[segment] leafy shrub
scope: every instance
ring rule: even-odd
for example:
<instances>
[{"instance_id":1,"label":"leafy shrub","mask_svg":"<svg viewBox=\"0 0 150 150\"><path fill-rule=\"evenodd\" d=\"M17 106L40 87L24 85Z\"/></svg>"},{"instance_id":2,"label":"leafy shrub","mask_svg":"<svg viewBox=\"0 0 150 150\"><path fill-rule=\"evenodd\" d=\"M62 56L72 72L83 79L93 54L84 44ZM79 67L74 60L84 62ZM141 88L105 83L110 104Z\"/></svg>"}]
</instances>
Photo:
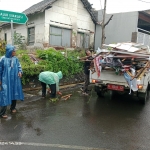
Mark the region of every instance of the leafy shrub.
<instances>
[{"instance_id":1,"label":"leafy shrub","mask_svg":"<svg viewBox=\"0 0 150 150\"><path fill-rule=\"evenodd\" d=\"M82 71L82 63L78 61L77 56L79 56L79 52L78 54L72 51L72 52L70 51L67 56L68 57L64 57L62 53L59 51L57 51L53 49L49 49L44 51L42 50L37 50L37 54L39 58L44 59L38 64L45 65L45 69L53 72L56 72L61 70L64 76L67 76L72 75L78 73Z\"/></svg>"},{"instance_id":2,"label":"leafy shrub","mask_svg":"<svg viewBox=\"0 0 150 150\"><path fill-rule=\"evenodd\" d=\"M49 49L47 50L37 50L35 53L35 54L38 60L39 58L40 60L36 66L35 63L31 61L30 57L27 52L26 50L20 51L22 50L17 50L16 52L22 66L23 72L24 73L23 76L22 80L23 84L24 84L30 80L28 79L32 76L38 76L41 71L50 71L55 72L62 71L63 75L64 76L69 77L72 75L80 73L82 70L83 64L76 58L79 56L84 54L77 52L73 51L69 51L66 58L61 52L62 51L57 51L53 49Z\"/></svg>"},{"instance_id":3,"label":"leafy shrub","mask_svg":"<svg viewBox=\"0 0 150 150\"><path fill-rule=\"evenodd\" d=\"M1 56L5 54L5 50L6 42L4 40L0 40L0 56Z\"/></svg>"},{"instance_id":4,"label":"leafy shrub","mask_svg":"<svg viewBox=\"0 0 150 150\"><path fill-rule=\"evenodd\" d=\"M19 49L25 49L25 43L24 45L25 37L23 36L19 33L18 34L15 30L14 35L14 44L17 45L18 45Z\"/></svg>"}]
</instances>

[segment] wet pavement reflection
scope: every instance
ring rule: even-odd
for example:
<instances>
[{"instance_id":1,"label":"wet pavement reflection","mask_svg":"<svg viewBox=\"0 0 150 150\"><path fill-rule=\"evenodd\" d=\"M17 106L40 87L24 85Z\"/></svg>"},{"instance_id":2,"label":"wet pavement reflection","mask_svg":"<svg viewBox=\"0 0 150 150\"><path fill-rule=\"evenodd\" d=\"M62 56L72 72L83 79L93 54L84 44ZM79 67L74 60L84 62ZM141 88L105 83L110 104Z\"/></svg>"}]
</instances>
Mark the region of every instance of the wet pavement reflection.
<instances>
[{"instance_id":1,"label":"wet pavement reflection","mask_svg":"<svg viewBox=\"0 0 150 150\"><path fill-rule=\"evenodd\" d=\"M96 148L100 150L108 149L109 150L146 150L150 149L150 141L149 143L150 135L150 100L147 101L146 105L141 105L139 101L135 98L131 98L128 94L126 95L116 95L111 101L108 97L107 92L104 98L98 98L92 87L89 96L83 96L79 89L73 89L68 91L64 91L63 94L73 94L69 99L65 101L60 99L60 100L54 103L51 102L48 97L42 100L38 92L33 93L25 94L26 98L24 102L18 102L17 105L18 112L15 114L10 114L9 109L8 112L9 117L5 120L0 118L0 142L5 141L24 142L21 147L16 144L12 146L10 144L3 146L5 145L0 144L0 150L4 150L10 147L15 150L17 146L19 150L29 149L34 150L34 149L39 150L58 149L56 150L69 149L92 149ZM38 143L38 147L34 146Z\"/></svg>"}]
</instances>

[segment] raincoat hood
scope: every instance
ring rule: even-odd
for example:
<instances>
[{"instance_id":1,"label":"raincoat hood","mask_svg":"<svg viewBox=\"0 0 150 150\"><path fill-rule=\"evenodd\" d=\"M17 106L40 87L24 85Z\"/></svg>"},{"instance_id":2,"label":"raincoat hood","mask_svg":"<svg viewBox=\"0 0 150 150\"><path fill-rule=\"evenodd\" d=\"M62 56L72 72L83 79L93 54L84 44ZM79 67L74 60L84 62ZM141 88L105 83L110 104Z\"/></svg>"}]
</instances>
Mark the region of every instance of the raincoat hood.
<instances>
[{"instance_id":1,"label":"raincoat hood","mask_svg":"<svg viewBox=\"0 0 150 150\"><path fill-rule=\"evenodd\" d=\"M63 76L61 71L60 71L56 73L58 75L59 79L62 79Z\"/></svg>"},{"instance_id":2,"label":"raincoat hood","mask_svg":"<svg viewBox=\"0 0 150 150\"><path fill-rule=\"evenodd\" d=\"M15 47L9 44L7 44L6 47L6 52L5 57L10 58L12 57L12 53L15 49Z\"/></svg>"}]
</instances>

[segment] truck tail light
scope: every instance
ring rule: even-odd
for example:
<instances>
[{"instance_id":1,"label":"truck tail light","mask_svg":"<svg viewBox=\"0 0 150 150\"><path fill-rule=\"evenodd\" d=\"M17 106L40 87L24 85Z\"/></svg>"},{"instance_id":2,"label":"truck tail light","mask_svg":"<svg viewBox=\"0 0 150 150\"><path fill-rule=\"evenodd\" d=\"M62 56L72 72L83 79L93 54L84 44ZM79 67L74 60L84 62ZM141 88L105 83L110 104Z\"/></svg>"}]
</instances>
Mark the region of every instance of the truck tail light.
<instances>
[{"instance_id":1,"label":"truck tail light","mask_svg":"<svg viewBox=\"0 0 150 150\"><path fill-rule=\"evenodd\" d=\"M99 80L92 79L92 83L103 83L101 82L103 81Z\"/></svg>"},{"instance_id":2,"label":"truck tail light","mask_svg":"<svg viewBox=\"0 0 150 150\"><path fill-rule=\"evenodd\" d=\"M139 84L138 87L138 89L143 89L143 85L141 84Z\"/></svg>"},{"instance_id":3,"label":"truck tail light","mask_svg":"<svg viewBox=\"0 0 150 150\"><path fill-rule=\"evenodd\" d=\"M95 81L93 78L92 83L96 83L96 79Z\"/></svg>"}]
</instances>

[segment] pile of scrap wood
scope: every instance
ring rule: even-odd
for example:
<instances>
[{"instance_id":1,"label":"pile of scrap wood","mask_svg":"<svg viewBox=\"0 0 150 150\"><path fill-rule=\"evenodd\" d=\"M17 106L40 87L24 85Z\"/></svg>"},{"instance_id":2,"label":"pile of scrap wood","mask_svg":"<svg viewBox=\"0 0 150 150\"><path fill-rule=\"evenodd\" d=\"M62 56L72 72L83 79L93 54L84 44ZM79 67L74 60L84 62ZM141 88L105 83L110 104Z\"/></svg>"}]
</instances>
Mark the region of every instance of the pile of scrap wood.
<instances>
[{"instance_id":1,"label":"pile of scrap wood","mask_svg":"<svg viewBox=\"0 0 150 150\"><path fill-rule=\"evenodd\" d=\"M115 70L117 75L118 74L127 73L132 79L136 78L137 79L141 79L145 73L149 70L150 66L150 50L148 46L145 46L141 44L135 43L117 43L119 44L115 44L103 45L105 49L99 49L99 53L95 56L95 58L99 58L101 68L104 69ZM96 69L95 71L97 72Z\"/></svg>"}]
</instances>

